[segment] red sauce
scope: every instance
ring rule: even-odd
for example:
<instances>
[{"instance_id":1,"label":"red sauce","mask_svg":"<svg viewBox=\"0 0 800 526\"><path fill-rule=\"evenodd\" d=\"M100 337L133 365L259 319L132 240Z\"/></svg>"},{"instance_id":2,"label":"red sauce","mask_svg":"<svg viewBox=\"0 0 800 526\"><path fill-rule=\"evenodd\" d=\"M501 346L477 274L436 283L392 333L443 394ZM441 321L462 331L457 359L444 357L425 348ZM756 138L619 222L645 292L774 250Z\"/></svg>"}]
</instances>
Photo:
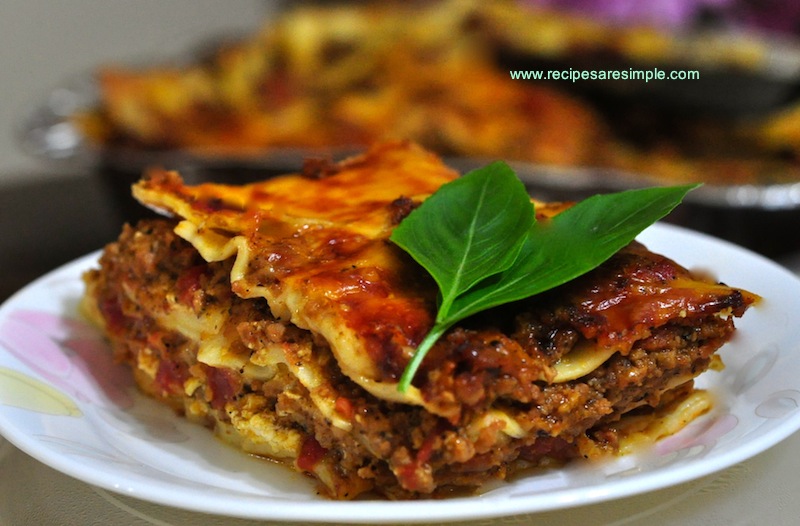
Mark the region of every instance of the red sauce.
<instances>
[{"instance_id":1,"label":"red sauce","mask_svg":"<svg viewBox=\"0 0 800 526\"><path fill-rule=\"evenodd\" d=\"M335 411L347 420L352 421L355 411L352 402L348 399L344 397L338 397L335 402Z\"/></svg>"},{"instance_id":2,"label":"red sauce","mask_svg":"<svg viewBox=\"0 0 800 526\"><path fill-rule=\"evenodd\" d=\"M126 330L126 319L116 298L104 298L99 305L99 309L108 328L111 333L118 334Z\"/></svg>"},{"instance_id":3,"label":"red sauce","mask_svg":"<svg viewBox=\"0 0 800 526\"><path fill-rule=\"evenodd\" d=\"M233 400L236 394L240 390L238 377L231 370L209 367L204 370L207 377L207 382L211 397L210 404L215 409L224 409L226 403Z\"/></svg>"},{"instance_id":4,"label":"red sauce","mask_svg":"<svg viewBox=\"0 0 800 526\"><path fill-rule=\"evenodd\" d=\"M561 461L567 460L576 456L576 447L562 439L563 438L546 436L538 438L532 445L520 449L520 457L526 460L536 462L545 457L549 457Z\"/></svg>"},{"instance_id":5,"label":"red sauce","mask_svg":"<svg viewBox=\"0 0 800 526\"><path fill-rule=\"evenodd\" d=\"M207 265L197 265L186 270L180 275L176 283L176 288L179 302L185 305L192 306L195 292L202 289L201 284L201 278L207 269Z\"/></svg>"},{"instance_id":6,"label":"red sauce","mask_svg":"<svg viewBox=\"0 0 800 526\"><path fill-rule=\"evenodd\" d=\"M297 460L297 467L305 471L313 472L314 467L323 459L327 452L314 437L309 436L305 438L301 448L300 454Z\"/></svg>"},{"instance_id":7,"label":"red sauce","mask_svg":"<svg viewBox=\"0 0 800 526\"><path fill-rule=\"evenodd\" d=\"M156 375L155 381L164 394L181 394L183 390L184 381L188 378L188 372L183 364L178 363L168 360L161 360Z\"/></svg>"}]
</instances>

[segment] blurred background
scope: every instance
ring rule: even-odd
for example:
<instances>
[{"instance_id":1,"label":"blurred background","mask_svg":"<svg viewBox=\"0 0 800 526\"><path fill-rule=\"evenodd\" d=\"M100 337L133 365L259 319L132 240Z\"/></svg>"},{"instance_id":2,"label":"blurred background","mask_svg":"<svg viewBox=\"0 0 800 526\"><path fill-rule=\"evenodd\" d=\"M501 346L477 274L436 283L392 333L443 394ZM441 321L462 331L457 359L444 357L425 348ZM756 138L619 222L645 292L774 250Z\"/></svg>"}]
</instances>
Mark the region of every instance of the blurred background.
<instances>
[{"instance_id":1,"label":"blurred background","mask_svg":"<svg viewBox=\"0 0 800 526\"><path fill-rule=\"evenodd\" d=\"M211 0L144 0L133 2L122 0L79 0L75 2L53 2L45 0L10 0L0 3L0 89L3 96L0 113L0 185L16 178L49 175L65 166L43 163L22 150L17 136L18 128L34 109L43 103L53 90L83 75L88 75L100 64L122 61L138 62L153 59L161 59L185 53L208 34L240 33L255 30L274 9L270 2L259 0L232 0L221 7L220 2Z\"/></svg>"},{"instance_id":2,"label":"blurred background","mask_svg":"<svg viewBox=\"0 0 800 526\"><path fill-rule=\"evenodd\" d=\"M208 35L243 33L254 30L276 9L272 3L254 0L233 0L224 4L211 0L146 0L131 2L124 0L81 0L74 2L53 2L46 0L11 0L0 3L0 211L0 299L4 299L36 277L84 253L95 250L115 237L126 218L119 211L118 203L106 186L98 183L102 178L94 165L32 154L22 146L25 121L59 89L77 80L87 79L100 64L121 61L140 62L185 54Z\"/></svg>"},{"instance_id":3,"label":"blurred background","mask_svg":"<svg viewBox=\"0 0 800 526\"><path fill-rule=\"evenodd\" d=\"M3 0L0 13L0 302L42 274L115 240L122 224L150 214L131 199L128 189L148 165L180 169L187 181L246 182L301 168L305 158L338 159L380 140L417 140L463 170L500 158L511 162L536 198L571 201L599 192L657 184L704 183L668 221L735 242L800 272L800 42L800 2L743 0L457 0L398 2L270 2L263 0ZM39 523L62 502L74 503L74 481L49 470L37 488L42 506L10 508L18 524ZM76 510L87 518L111 505L82 484L86 506ZM686 76L681 79L645 80L635 75L658 71ZM32 461L13 450L19 473L36 473Z\"/></svg>"},{"instance_id":4,"label":"blurred background","mask_svg":"<svg viewBox=\"0 0 800 526\"><path fill-rule=\"evenodd\" d=\"M115 236L121 224L147 214L129 195L129 187L149 165L178 169L188 182L242 183L300 169L307 158L339 159L381 141L409 139L423 144L463 171L497 158L511 162L534 196L544 200L578 200L594 193L651 185L703 182L667 220L735 242L779 261L795 261L800 239L790 233L799 222L800 192L800 9L790 2L737 0L491 0L451 0L403 2L295 2L183 0L83 0L71 2L19 1L0 4L0 65L3 99L0 109L0 216L6 234L0 241L3 298L46 269L104 245Z\"/></svg>"}]
</instances>

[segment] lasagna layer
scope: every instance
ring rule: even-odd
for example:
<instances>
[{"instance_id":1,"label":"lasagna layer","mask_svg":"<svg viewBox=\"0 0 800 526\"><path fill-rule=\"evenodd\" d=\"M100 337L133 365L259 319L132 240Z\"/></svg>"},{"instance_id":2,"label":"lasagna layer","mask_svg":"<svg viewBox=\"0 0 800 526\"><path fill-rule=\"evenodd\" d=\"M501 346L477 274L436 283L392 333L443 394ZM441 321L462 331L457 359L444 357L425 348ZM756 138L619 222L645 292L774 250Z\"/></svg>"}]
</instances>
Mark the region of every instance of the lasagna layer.
<instances>
[{"instance_id":1,"label":"lasagna layer","mask_svg":"<svg viewBox=\"0 0 800 526\"><path fill-rule=\"evenodd\" d=\"M244 187L184 186L175 173L155 172L135 189L141 200L178 216L125 228L119 240L106 248L98 269L87 272L86 312L104 329L119 360L130 364L141 388L249 452L286 462L316 477L325 495L347 499L372 490L393 499L438 495L454 487L473 487L535 464L618 451L626 417L689 406L689 418L708 408L708 401L693 403L692 378L718 363L715 353L734 334L734 321L757 297L699 276L633 242L597 269L548 293L487 311L452 328L430 351L407 394L397 391L397 379L434 318L436 286L425 272L387 240L392 228L422 199L455 175L427 153L407 144L385 145L324 171L280 178ZM542 221L563 207L540 205L536 208Z\"/></svg>"}]
</instances>

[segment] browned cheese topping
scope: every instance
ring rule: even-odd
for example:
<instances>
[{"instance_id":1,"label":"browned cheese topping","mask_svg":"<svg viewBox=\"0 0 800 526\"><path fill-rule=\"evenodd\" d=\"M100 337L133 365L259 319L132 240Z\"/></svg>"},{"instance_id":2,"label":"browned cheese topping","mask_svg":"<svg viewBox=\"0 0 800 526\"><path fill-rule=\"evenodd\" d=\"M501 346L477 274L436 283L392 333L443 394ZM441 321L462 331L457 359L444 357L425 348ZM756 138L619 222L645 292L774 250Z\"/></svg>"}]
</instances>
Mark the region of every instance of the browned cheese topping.
<instances>
[{"instance_id":1,"label":"browned cheese topping","mask_svg":"<svg viewBox=\"0 0 800 526\"><path fill-rule=\"evenodd\" d=\"M387 239L393 227L418 204L456 174L430 154L408 143L389 143L336 165L310 167L306 174L286 176L240 187L213 185L186 186L175 172L153 171L133 189L138 199L175 217L126 228L118 242L107 247L98 270L87 274L89 313L104 326L119 359L131 364L143 389L207 425L246 450L286 461L315 476L333 498L351 498L370 489L396 499L440 494L453 486L471 487L548 459L562 460L617 450L620 416L666 406L692 392L692 379L715 363L714 353L733 335L734 321L757 299L753 294L703 278L634 242L596 270L548 293L481 313L451 329L431 350L407 393L397 391L397 381L417 345L433 325L437 288L427 273ZM541 222L568 205L536 203Z\"/></svg>"}]
</instances>

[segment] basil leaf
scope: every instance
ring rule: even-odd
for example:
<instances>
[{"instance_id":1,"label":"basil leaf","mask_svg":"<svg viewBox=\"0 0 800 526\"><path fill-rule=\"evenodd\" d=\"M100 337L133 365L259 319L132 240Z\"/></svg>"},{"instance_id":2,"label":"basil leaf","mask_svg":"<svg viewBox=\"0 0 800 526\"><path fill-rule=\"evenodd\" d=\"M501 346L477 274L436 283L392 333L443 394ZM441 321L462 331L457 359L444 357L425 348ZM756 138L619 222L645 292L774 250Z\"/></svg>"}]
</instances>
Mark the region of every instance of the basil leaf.
<instances>
[{"instance_id":1,"label":"basil leaf","mask_svg":"<svg viewBox=\"0 0 800 526\"><path fill-rule=\"evenodd\" d=\"M397 226L390 239L402 248L430 273L439 287L439 305L434 325L415 351L398 384L398 390L405 392L428 351L453 324L480 311L535 295L563 284L597 267L630 242L643 230L668 214L696 185L644 189L594 196L579 203L545 222L536 222L533 206L525 188L508 165L497 162L469 173L443 186Z\"/></svg>"},{"instance_id":2,"label":"basil leaf","mask_svg":"<svg viewBox=\"0 0 800 526\"><path fill-rule=\"evenodd\" d=\"M643 230L671 212L696 185L648 188L590 197L547 221L534 224L514 264L499 275L488 278L460 296L452 305L446 321L455 322L492 307L533 296L565 283L597 267L630 242Z\"/></svg>"},{"instance_id":3,"label":"basil leaf","mask_svg":"<svg viewBox=\"0 0 800 526\"><path fill-rule=\"evenodd\" d=\"M506 163L497 162L473 171L443 186L427 199L395 228L390 239L406 251L433 276L440 289L440 313L449 311L449 306L455 298L486 277L506 269L513 264L533 220L533 210L525 187Z\"/></svg>"}]
</instances>

